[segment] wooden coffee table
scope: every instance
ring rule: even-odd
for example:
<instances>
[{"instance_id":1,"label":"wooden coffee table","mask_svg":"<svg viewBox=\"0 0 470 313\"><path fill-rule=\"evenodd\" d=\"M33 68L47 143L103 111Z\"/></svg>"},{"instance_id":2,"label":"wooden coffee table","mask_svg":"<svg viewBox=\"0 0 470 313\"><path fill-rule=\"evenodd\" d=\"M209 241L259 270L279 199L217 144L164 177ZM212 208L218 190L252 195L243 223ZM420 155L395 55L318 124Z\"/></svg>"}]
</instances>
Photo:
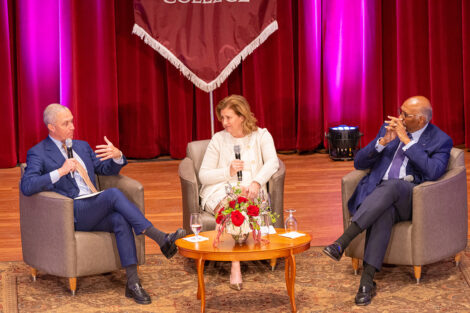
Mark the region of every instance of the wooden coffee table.
<instances>
[{"instance_id":1,"label":"wooden coffee table","mask_svg":"<svg viewBox=\"0 0 470 313\"><path fill-rule=\"evenodd\" d=\"M256 244L251 235L245 244L240 246L236 244L229 234L224 234L217 248L213 248L213 242L216 235L216 231L203 232L199 234L210 239L202 242L194 243L181 239L177 239L176 244L179 248L179 253L184 256L190 258L195 259L197 267L198 277L198 284L197 299L201 299L201 312L205 312L205 290L203 273L205 260L220 261L248 261L268 259L273 259L285 257L285 275L287 292L290 298L292 312L296 312L294 288L296 270L295 259L294 255L302 252L308 250L310 246L311 236L305 232L305 236L294 239L287 238L278 235L285 232L283 229L276 229L277 234L268 235L269 244Z\"/></svg>"}]
</instances>

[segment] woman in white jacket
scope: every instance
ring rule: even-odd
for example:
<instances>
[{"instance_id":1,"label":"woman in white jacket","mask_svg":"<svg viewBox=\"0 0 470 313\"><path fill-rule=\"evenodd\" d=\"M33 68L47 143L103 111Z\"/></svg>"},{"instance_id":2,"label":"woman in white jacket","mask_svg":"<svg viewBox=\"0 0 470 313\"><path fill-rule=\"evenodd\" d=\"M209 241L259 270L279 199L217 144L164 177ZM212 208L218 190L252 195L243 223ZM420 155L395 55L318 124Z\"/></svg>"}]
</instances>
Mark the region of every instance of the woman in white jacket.
<instances>
[{"instance_id":1,"label":"woman in white jacket","mask_svg":"<svg viewBox=\"0 0 470 313\"><path fill-rule=\"evenodd\" d=\"M213 136L207 148L199 173L199 178L202 184L201 193L201 204L204 210L213 213L226 195L225 187L229 181L233 185L237 183L237 172L242 170L242 179L241 184L243 193L249 198L257 197L261 189L266 193L266 184L272 175L277 171L279 164L272 136L266 129L259 128L256 124L257 120L254 116L246 99L239 95L232 95L225 98L218 103L216 110L217 116L224 129ZM242 278L240 268L240 262L233 260L230 278L230 288L237 290L242 290ZM235 159L234 148L237 144L240 148L241 160Z\"/></svg>"}]
</instances>

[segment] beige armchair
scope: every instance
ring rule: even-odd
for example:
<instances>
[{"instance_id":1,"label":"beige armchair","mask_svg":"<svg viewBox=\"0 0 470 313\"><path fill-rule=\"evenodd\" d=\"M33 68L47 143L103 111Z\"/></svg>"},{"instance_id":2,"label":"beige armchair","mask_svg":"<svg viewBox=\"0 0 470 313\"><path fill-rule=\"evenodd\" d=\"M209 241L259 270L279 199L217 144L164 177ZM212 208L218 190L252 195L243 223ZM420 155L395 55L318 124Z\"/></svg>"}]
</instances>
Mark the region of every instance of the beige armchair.
<instances>
[{"instance_id":1,"label":"beige armchair","mask_svg":"<svg viewBox=\"0 0 470 313\"><path fill-rule=\"evenodd\" d=\"M89 232L75 231L74 222L73 199L64 196L54 192L41 192L28 197L20 192L20 222L23 257L23 261L31 267L31 273L35 282L38 270L52 275L69 278L70 290L74 296L77 286L77 277L92 275L110 272L121 268L120 261L114 234L106 232ZM144 199L143 186L138 182L121 174L116 176L97 176L96 182L98 190L114 187L120 189L144 214ZM144 235L135 236L139 264L145 263L145 250ZM25 164L21 164L21 175L23 175Z\"/></svg>"},{"instance_id":2,"label":"beige armchair","mask_svg":"<svg viewBox=\"0 0 470 313\"><path fill-rule=\"evenodd\" d=\"M468 223L467 216L467 188L466 173L463 150L452 148L447 171L439 180L425 182L416 186L413 190L412 220L398 223L393 227L389 245L383 263L401 265L413 265L416 282L420 282L422 266L436 262L448 257L455 256L456 264L460 262L461 252L466 248L467 242ZM355 170L343 177L342 185L343 218L344 230L350 225L350 217L347 204L361 178L366 175L367 171ZM365 232L354 239L345 251L345 255L352 258L353 267L356 274L359 266L359 259L363 258L365 238Z\"/></svg>"},{"instance_id":3,"label":"beige armchair","mask_svg":"<svg viewBox=\"0 0 470 313\"><path fill-rule=\"evenodd\" d=\"M188 143L187 150L187 157L180 163L178 171L180 179L182 191L183 209L183 227L189 233L191 232L190 223L190 219L191 213L201 213L203 222L202 231L214 230L216 225L214 215L205 211L200 208L199 192L201 187L198 176L199 170L206 150L210 140L202 140ZM280 215L273 227L283 227L283 200L284 192L285 166L281 160L279 160L279 169L271 178L268 183L268 190L271 200L272 211Z\"/></svg>"}]
</instances>

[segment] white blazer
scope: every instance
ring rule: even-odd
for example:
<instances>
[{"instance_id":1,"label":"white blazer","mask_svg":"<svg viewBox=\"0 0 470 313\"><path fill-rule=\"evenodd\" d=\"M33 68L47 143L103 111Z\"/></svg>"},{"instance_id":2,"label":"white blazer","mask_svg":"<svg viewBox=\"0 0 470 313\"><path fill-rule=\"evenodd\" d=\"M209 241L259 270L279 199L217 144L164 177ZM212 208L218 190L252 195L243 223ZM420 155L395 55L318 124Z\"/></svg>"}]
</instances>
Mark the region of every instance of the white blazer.
<instances>
[{"instance_id":1,"label":"white blazer","mask_svg":"<svg viewBox=\"0 0 470 313\"><path fill-rule=\"evenodd\" d=\"M244 162L244 168L242 172L243 178L241 185L248 186L254 181L258 182L263 190L267 193L266 184L274 173L278 170L279 164L272 136L266 129L258 128L259 129L242 138L235 138L231 134L224 130L214 134L208 146L203 159L199 173L199 178L202 185L200 194L201 198L201 205L203 209L213 210L218 203L225 197L225 187L229 181L234 186L237 182L237 175L230 176L230 163L235 159L234 150L234 145L240 145L241 154L241 158Z\"/></svg>"}]
</instances>

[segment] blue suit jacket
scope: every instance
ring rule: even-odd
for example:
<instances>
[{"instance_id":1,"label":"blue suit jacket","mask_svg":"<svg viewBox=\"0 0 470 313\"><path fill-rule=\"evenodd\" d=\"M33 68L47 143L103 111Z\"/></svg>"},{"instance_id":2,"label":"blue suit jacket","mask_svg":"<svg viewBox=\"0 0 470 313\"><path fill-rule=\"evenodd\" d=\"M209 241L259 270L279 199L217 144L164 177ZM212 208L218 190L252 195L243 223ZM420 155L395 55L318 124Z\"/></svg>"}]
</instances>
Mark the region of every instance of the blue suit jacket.
<instances>
[{"instance_id":1,"label":"blue suit jacket","mask_svg":"<svg viewBox=\"0 0 470 313\"><path fill-rule=\"evenodd\" d=\"M71 198L75 198L80 192L75 180L68 175L64 175L53 185L49 173L61 167L66 160L54 142L48 137L29 150L27 154L27 166L21 181L20 188L24 195L29 196L42 191L53 191ZM95 178L95 174L104 175L116 175L127 162L125 158L122 166L109 159L101 162L87 142L78 140L73 140L73 149L84 162L89 176L93 184L96 186Z\"/></svg>"},{"instance_id":2,"label":"blue suit jacket","mask_svg":"<svg viewBox=\"0 0 470 313\"><path fill-rule=\"evenodd\" d=\"M450 151L453 145L451 138L436 126L429 123L427 127L420 137L419 141L405 151L405 155L409 158L406 169L406 175L412 175L414 178L413 184L419 184L425 181L436 180L445 173L450 155ZM392 141L379 153L375 148L376 143L379 138L384 136L386 131L384 123L375 139L357 153L354 160L354 167L361 170L370 169L370 173L363 178L359 183L354 193L348 202L348 208L351 214L355 213L362 202L380 183L393 158L400 141L398 137Z\"/></svg>"}]
</instances>

